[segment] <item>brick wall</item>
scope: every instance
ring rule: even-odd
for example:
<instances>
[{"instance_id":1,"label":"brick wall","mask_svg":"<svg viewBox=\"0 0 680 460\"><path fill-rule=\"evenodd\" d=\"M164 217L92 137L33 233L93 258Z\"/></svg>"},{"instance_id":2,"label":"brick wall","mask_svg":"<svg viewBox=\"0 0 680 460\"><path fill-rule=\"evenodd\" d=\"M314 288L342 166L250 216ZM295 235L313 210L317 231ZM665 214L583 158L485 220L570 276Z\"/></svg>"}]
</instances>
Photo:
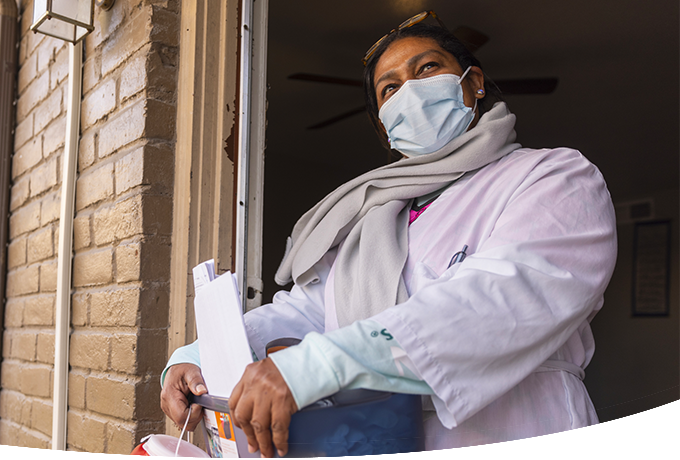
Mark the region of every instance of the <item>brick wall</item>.
<instances>
[{"instance_id":1,"label":"brick wall","mask_svg":"<svg viewBox=\"0 0 680 460\"><path fill-rule=\"evenodd\" d=\"M85 40L81 132L74 230L73 293L72 297L67 445L70 450L128 454L143 435L165 431L165 419L159 407L159 375L166 360L170 253L179 26L179 0L118 0L109 12L95 11L95 31ZM0 444L47 448L51 445L57 251L68 76L68 47L61 41L28 31L32 18L31 1L22 0L15 144L13 160L5 322L0 389Z\"/></svg>"}]
</instances>

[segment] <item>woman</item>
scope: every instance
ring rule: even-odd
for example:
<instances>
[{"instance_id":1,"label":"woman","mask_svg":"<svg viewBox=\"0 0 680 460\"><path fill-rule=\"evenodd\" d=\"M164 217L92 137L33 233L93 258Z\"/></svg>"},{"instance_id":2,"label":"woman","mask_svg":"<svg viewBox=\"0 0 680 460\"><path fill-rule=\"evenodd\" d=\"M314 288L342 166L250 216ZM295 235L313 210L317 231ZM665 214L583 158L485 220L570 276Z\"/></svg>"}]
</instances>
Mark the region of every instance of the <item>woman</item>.
<instances>
[{"instance_id":1,"label":"woman","mask_svg":"<svg viewBox=\"0 0 680 460\"><path fill-rule=\"evenodd\" d=\"M418 23L432 12L423 14L389 33L367 53L365 77L368 112L384 142L404 156L402 160L362 175L332 192L297 222L277 276L277 283L296 282L292 290L276 294L274 302L244 316L251 346L260 360L248 367L229 400L235 422L246 433L251 448L267 456L286 454L289 418L297 409L343 389L366 388L424 395L426 446L429 450L497 442L547 434L597 423L597 416L581 379L595 349L589 322L603 304L603 294L613 270L616 253L615 217L602 174L578 152L567 148L532 150L515 143L514 118L492 85L486 81L478 61L444 28ZM175 353L168 364L161 404L165 412L179 425L188 415L186 392L204 393L195 343ZM264 345L277 337L305 337L301 344L264 358ZM191 414L190 427L198 422L197 414Z\"/></svg>"}]
</instances>

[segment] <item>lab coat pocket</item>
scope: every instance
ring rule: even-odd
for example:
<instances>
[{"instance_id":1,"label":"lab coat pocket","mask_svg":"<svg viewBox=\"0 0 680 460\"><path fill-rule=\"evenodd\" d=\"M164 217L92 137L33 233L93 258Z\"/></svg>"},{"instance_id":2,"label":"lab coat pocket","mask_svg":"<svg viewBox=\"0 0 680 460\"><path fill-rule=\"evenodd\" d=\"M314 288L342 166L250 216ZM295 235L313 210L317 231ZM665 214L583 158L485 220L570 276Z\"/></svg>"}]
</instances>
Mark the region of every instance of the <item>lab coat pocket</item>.
<instances>
[{"instance_id":1,"label":"lab coat pocket","mask_svg":"<svg viewBox=\"0 0 680 460\"><path fill-rule=\"evenodd\" d=\"M413 272L410 285L410 294L412 295L422 289L437 282L449 279L457 272L459 264L453 265L444 271L441 275L428 265L422 262L418 262L415 266Z\"/></svg>"}]
</instances>

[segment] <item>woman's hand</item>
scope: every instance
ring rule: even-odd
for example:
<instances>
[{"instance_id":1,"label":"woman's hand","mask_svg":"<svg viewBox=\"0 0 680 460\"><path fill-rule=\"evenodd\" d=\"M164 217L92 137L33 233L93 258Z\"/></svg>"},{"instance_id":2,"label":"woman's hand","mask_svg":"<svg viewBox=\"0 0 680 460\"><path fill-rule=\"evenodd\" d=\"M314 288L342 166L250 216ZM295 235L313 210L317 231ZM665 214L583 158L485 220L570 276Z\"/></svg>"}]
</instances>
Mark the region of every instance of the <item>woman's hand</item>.
<instances>
[{"instance_id":1,"label":"woman's hand","mask_svg":"<svg viewBox=\"0 0 680 460\"><path fill-rule=\"evenodd\" d=\"M207 392L203 378L199 367L193 364L185 363L170 366L166 374L163 388L161 392L161 407L164 413L179 427L183 426L189 413L189 403L187 397L190 391L197 396ZM197 404L192 404L191 416L187 426L187 431L193 431L201 419L202 407Z\"/></svg>"},{"instance_id":2,"label":"woman's hand","mask_svg":"<svg viewBox=\"0 0 680 460\"><path fill-rule=\"evenodd\" d=\"M229 400L230 409L235 425L243 430L247 437L251 454L259 449L263 457L274 457L274 446L280 456L284 456L288 451L288 429L291 417L298 409L297 405L285 381L271 359L266 359L248 365L241 379L235 387Z\"/></svg>"}]
</instances>

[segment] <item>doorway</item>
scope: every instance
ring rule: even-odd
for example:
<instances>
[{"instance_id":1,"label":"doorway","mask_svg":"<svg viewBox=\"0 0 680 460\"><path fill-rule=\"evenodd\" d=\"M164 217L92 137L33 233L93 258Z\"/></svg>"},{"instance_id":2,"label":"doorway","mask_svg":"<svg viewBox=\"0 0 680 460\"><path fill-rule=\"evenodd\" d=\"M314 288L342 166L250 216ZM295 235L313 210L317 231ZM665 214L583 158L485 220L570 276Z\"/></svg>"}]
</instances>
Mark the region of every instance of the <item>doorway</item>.
<instances>
[{"instance_id":1,"label":"doorway","mask_svg":"<svg viewBox=\"0 0 680 460\"><path fill-rule=\"evenodd\" d=\"M530 148L573 146L599 167L604 176L615 204L656 196L673 215L655 217L673 219L675 236L678 226L679 144L677 130L680 120L678 3L665 0L652 8L643 0L628 1L624 7L616 0L559 2L483 0L462 5L442 0L425 1L379 0L372 2L349 0L329 3L306 0L299 2L269 2L267 145L265 167L263 252L263 301L268 303L279 288L273 280L285 248L285 241L299 217L334 188L361 173L387 163L388 156L379 143L365 114L357 114L317 130L309 127L363 105L362 88L289 79L290 74L305 73L349 79L362 79L362 56L375 40L417 12L433 8L450 29L464 25L486 33L490 39L476 54L494 80L556 76L560 83L552 94L506 95L506 101L517 118L518 141ZM677 248L674 244L670 317L645 319L631 317L629 304L630 278L624 255L605 298L605 306L592 323L598 350L586 372L588 389L603 422L678 399L679 328L677 323L679 282ZM663 88L661 97L642 97L648 63L654 63L655 88ZM636 384L622 384L621 376L636 375ZM635 352L623 360L618 352L624 348ZM618 228L622 237L631 232L624 222ZM646 369L645 359L655 356L653 369ZM622 255L631 248L620 238ZM655 337L653 330L665 332Z\"/></svg>"}]
</instances>

